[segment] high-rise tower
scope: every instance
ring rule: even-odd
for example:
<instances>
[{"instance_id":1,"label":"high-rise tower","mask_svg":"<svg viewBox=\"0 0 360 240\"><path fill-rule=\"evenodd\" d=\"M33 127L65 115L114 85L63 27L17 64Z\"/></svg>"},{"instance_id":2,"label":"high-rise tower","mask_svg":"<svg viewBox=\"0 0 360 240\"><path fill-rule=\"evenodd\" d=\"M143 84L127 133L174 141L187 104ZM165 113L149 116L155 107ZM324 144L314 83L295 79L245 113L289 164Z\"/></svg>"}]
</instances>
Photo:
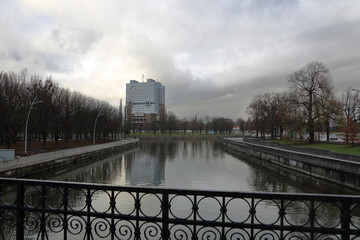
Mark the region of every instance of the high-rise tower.
<instances>
[{"instance_id":1,"label":"high-rise tower","mask_svg":"<svg viewBox=\"0 0 360 240\"><path fill-rule=\"evenodd\" d=\"M141 83L135 80L129 80L131 82L126 84L126 103L132 103L132 121L134 125L134 129L143 129L143 124L147 121L153 121L157 116L161 107L164 106L165 108L165 87L161 83L156 81L152 79L147 79L147 81Z\"/></svg>"},{"instance_id":2,"label":"high-rise tower","mask_svg":"<svg viewBox=\"0 0 360 240\"><path fill-rule=\"evenodd\" d=\"M130 83L126 83L126 103L132 102L132 114L138 113L151 114L158 114L161 105L165 105L165 87L161 83L156 81L148 78L146 82L139 82L135 80L130 80Z\"/></svg>"}]
</instances>

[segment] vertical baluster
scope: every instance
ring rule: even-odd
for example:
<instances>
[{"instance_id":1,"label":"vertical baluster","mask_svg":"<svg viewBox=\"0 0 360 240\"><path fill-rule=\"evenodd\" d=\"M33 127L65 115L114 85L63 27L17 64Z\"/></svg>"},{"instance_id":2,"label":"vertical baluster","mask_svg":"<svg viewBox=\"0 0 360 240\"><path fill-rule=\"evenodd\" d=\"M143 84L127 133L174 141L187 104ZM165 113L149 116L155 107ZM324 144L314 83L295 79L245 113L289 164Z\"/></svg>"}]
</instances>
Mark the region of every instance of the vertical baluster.
<instances>
[{"instance_id":1,"label":"vertical baluster","mask_svg":"<svg viewBox=\"0 0 360 240\"><path fill-rule=\"evenodd\" d=\"M196 222L197 220L198 207L197 199L197 195L194 195L194 201L192 211L193 209L194 218L193 216L194 221L195 224ZM193 235L192 240L196 240L198 239L197 232L196 224L195 225L194 223L193 227Z\"/></svg>"},{"instance_id":2,"label":"vertical baluster","mask_svg":"<svg viewBox=\"0 0 360 240\"><path fill-rule=\"evenodd\" d=\"M139 220L140 212L140 208L141 204L140 203L139 192L136 192L136 198L135 202L134 206L135 204L136 214L136 222L135 235L135 239L141 239L140 236L141 235L140 231Z\"/></svg>"},{"instance_id":3,"label":"vertical baluster","mask_svg":"<svg viewBox=\"0 0 360 240\"><path fill-rule=\"evenodd\" d=\"M91 192L89 187L87 190L87 196L86 194L87 201L86 199L87 208L87 212L88 216L87 214L86 231L87 239L90 240L91 240L92 233L91 230L92 232L91 223L91 219L90 215L91 211L91 201L92 203L91 196Z\"/></svg>"},{"instance_id":4,"label":"vertical baluster","mask_svg":"<svg viewBox=\"0 0 360 240\"><path fill-rule=\"evenodd\" d=\"M24 185L20 182L18 182L17 185L16 205L16 213L17 211L16 218L16 239L19 240L23 240L24 238L24 225L23 227L24 221Z\"/></svg>"},{"instance_id":5,"label":"vertical baluster","mask_svg":"<svg viewBox=\"0 0 360 240\"><path fill-rule=\"evenodd\" d=\"M225 197L222 197L222 205L221 209L222 221L223 224L222 229L222 234L220 239L222 240L226 240L225 228L224 225L226 218L226 214L227 210L226 205L226 201Z\"/></svg>"},{"instance_id":6,"label":"vertical baluster","mask_svg":"<svg viewBox=\"0 0 360 240\"><path fill-rule=\"evenodd\" d=\"M46 229L46 216L45 212L46 206L46 190L45 186L41 186L41 212L40 227L41 239L45 239L46 234L47 236Z\"/></svg>"},{"instance_id":7,"label":"vertical baluster","mask_svg":"<svg viewBox=\"0 0 360 240\"><path fill-rule=\"evenodd\" d=\"M280 239L284 239L284 229L283 231L284 223L284 218L286 213L285 212L284 201L285 200L281 199L279 212L280 222L281 229L280 232Z\"/></svg>"},{"instance_id":8,"label":"vertical baluster","mask_svg":"<svg viewBox=\"0 0 360 240\"><path fill-rule=\"evenodd\" d=\"M350 200L348 199L343 199L343 201L341 203L341 227L343 231L343 232L341 235L341 239L344 240L349 240L350 238L349 230L350 230L351 215L350 204Z\"/></svg>"},{"instance_id":9,"label":"vertical baluster","mask_svg":"<svg viewBox=\"0 0 360 240\"><path fill-rule=\"evenodd\" d=\"M316 215L315 210L315 205L314 201L316 200L311 200L311 201L310 205L311 204L310 208L311 208L309 213L310 223L311 228L314 228L315 218ZM310 234L310 239L314 239L314 234L312 231Z\"/></svg>"},{"instance_id":10,"label":"vertical baluster","mask_svg":"<svg viewBox=\"0 0 360 240\"><path fill-rule=\"evenodd\" d=\"M168 223L169 215L169 198L168 193L167 191L163 191L162 202L162 239L165 240L169 238L169 227Z\"/></svg>"},{"instance_id":11,"label":"vertical baluster","mask_svg":"<svg viewBox=\"0 0 360 240\"><path fill-rule=\"evenodd\" d=\"M251 206L249 211L251 220L251 232L250 239L253 240L254 238L254 224L256 211L255 206L255 200L253 196L251 199Z\"/></svg>"},{"instance_id":12,"label":"vertical baluster","mask_svg":"<svg viewBox=\"0 0 360 240\"><path fill-rule=\"evenodd\" d=\"M67 213L68 209L68 189L65 185L63 191L64 191L63 196L63 205L64 211L63 222L63 226L64 240L67 240L68 223Z\"/></svg>"},{"instance_id":13,"label":"vertical baluster","mask_svg":"<svg viewBox=\"0 0 360 240\"><path fill-rule=\"evenodd\" d=\"M110 228L111 236L111 240L114 240L115 238L115 222L114 217L116 204L115 199L115 195L114 190L111 190L111 198L110 202L111 210L111 224Z\"/></svg>"}]
</instances>

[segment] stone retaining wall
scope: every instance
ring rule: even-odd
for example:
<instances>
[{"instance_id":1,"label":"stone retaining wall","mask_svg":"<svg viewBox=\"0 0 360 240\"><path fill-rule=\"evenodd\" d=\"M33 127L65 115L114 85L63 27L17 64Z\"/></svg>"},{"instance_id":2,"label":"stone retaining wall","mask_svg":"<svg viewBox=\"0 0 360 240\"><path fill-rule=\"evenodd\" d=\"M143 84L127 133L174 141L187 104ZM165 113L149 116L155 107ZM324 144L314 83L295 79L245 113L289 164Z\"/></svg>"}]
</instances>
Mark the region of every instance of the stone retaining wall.
<instances>
[{"instance_id":1,"label":"stone retaining wall","mask_svg":"<svg viewBox=\"0 0 360 240\"><path fill-rule=\"evenodd\" d=\"M7 177L23 177L30 174L35 174L45 170L61 167L70 164L81 162L91 161L125 151L138 145L138 139L129 139L125 140L88 146L77 148L73 148L64 150L45 153L3 161L0 161L0 176Z\"/></svg>"},{"instance_id":2,"label":"stone retaining wall","mask_svg":"<svg viewBox=\"0 0 360 240\"><path fill-rule=\"evenodd\" d=\"M315 177L323 179L355 189L360 189L360 161L352 160L347 160L339 158L328 157L320 155L306 153L302 152L278 148L273 146L268 146L229 138L224 140L224 145L230 149L232 149L234 153L250 160L265 162L266 164L274 165L299 172L301 172Z\"/></svg>"}]
</instances>

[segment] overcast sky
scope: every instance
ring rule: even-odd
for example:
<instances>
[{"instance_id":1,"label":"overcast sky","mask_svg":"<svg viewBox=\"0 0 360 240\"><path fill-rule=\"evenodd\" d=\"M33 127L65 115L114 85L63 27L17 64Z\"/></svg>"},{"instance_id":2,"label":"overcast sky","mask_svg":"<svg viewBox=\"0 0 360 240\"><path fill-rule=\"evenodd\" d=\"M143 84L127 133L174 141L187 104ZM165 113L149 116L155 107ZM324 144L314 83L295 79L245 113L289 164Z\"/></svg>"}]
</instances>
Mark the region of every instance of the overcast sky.
<instances>
[{"instance_id":1,"label":"overcast sky","mask_svg":"<svg viewBox=\"0 0 360 240\"><path fill-rule=\"evenodd\" d=\"M60 85L108 102L117 107L121 98L125 98L126 83L133 79L141 81L142 73L147 78L158 79L166 88L166 107L180 117L192 117L196 113L200 116L223 116L235 119L239 117L247 118L245 111L253 95L283 91L288 89L287 79L290 74L312 61L316 60L324 63L330 70L338 91L351 87L360 89L360 1L334 0L311 0L307 1L285 0L171 0L167 1L161 0L142 1L132 0L0 0L0 70L5 71L12 70L17 71L27 67L29 72L46 76L51 75Z\"/></svg>"}]
</instances>

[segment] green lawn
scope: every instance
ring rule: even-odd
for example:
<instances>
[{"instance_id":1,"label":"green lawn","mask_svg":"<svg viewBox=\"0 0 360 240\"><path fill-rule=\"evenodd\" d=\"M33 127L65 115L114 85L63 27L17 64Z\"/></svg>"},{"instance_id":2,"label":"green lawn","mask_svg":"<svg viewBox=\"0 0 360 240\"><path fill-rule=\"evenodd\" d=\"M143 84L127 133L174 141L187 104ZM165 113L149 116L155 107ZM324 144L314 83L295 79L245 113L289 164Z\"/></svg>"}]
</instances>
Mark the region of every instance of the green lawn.
<instances>
[{"instance_id":1,"label":"green lawn","mask_svg":"<svg viewBox=\"0 0 360 240\"><path fill-rule=\"evenodd\" d=\"M360 155L360 146L356 146L352 147L348 145L341 144L332 144L320 143L317 143L313 144L309 144L300 146L302 147L318 149L329 150L335 152L343 153L347 154L351 154Z\"/></svg>"},{"instance_id":2,"label":"green lawn","mask_svg":"<svg viewBox=\"0 0 360 240\"><path fill-rule=\"evenodd\" d=\"M281 144L293 145L297 147L313 148L316 149L328 150L341 153L350 154L360 155L360 147L359 145L352 147L348 145L341 144L321 143L308 144L303 142L296 141L290 140L272 140L272 142L277 142Z\"/></svg>"}]
</instances>

